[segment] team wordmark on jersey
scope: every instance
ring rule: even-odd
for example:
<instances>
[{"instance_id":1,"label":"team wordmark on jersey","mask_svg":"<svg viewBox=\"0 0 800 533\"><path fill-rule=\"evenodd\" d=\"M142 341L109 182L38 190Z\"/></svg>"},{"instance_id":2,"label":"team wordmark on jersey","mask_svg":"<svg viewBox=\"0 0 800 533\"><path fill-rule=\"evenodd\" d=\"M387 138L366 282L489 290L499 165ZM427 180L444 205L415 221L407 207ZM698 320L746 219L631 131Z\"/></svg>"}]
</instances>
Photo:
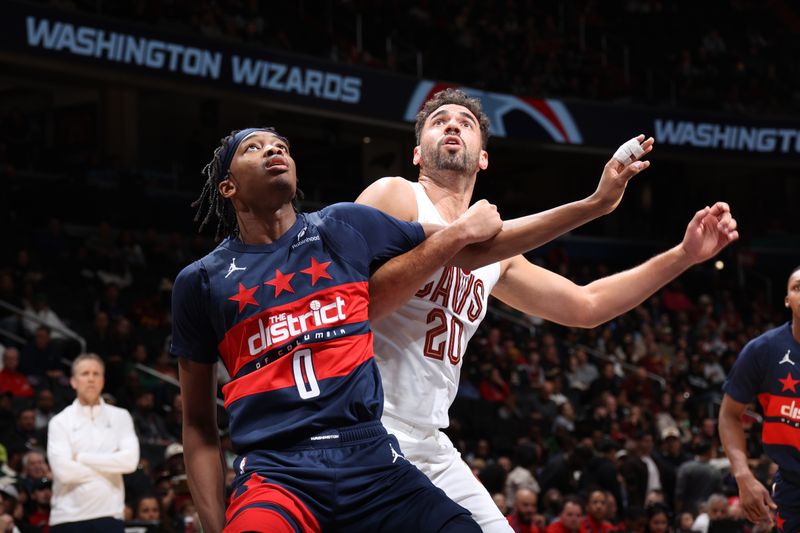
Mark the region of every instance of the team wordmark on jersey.
<instances>
[{"instance_id":1,"label":"team wordmark on jersey","mask_svg":"<svg viewBox=\"0 0 800 533\"><path fill-rule=\"evenodd\" d=\"M323 304L318 300L312 300L308 305L308 311L300 313L282 313L258 319L258 331L246 339L250 355L255 356L282 342L306 332L310 329L335 324L348 318L344 311L346 301L338 295L333 302ZM263 322L266 318L268 326Z\"/></svg>"},{"instance_id":2,"label":"team wordmark on jersey","mask_svg":"<svg viewBox=\"0 0 800 533\"><path fill-rule=\"evenodd\" d=\"M446 308L451 309L454 313L459 314L466 308L467 312L467 318L471 321L476 321L482 315L485 289L483 280L476 278L472 273L456 267L443 268L440 279L435 284L432 280L414 295L419 298L425 298ZM469 306L465 305L469 302Z\"/></svg>"},{"instance_id":3,"label":"team wordmark on jersey","mask_svg":"<svg viewBox=\"0 0 800 533\"><path fill-rule=\"evenodd\" d=\"M227 331L218 348L232 376L237 375L241 366L277 348L283 348L295 339L302 339L308 334L313 341L329 339L340 335L331 328L337 328L346 323L366 323L368 319L368 302L366 295L368 287L366 282L356 282L325 289L279 306L274 306L240 322Z\"/></svg>"}]
</instances>

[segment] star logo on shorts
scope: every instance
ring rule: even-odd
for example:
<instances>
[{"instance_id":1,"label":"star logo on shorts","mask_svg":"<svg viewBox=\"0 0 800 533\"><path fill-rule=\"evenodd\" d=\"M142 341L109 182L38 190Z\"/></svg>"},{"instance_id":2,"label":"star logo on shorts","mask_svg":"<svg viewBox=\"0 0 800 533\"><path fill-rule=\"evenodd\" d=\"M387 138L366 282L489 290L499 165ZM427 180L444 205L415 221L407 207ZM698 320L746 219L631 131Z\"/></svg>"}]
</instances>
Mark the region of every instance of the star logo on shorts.
<instances>
[{"instance_id":1,"label":"star logo on shorts","mask_svg":"<svg viewBox=\"0 0 800 533\"><path fill-rule=\"evenodd\" d=\"M779 512L777 512L775 518L776 523L778 530L783 531L784 527L785 519L780 516Z\"/></svg>"}]
</instances>

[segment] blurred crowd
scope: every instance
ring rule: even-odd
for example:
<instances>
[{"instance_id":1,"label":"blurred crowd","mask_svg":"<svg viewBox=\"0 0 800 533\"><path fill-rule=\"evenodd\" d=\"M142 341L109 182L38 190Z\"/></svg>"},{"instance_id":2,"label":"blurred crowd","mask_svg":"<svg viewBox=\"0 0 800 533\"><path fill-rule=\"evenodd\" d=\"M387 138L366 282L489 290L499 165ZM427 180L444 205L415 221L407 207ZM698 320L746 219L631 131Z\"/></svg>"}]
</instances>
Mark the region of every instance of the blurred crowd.
<instances>
[{"instance_id":1,"label":"blurred crowd","mask_svg":"<svg viewBox=\"0 0 800 533\"><path fill-rule=\"evenodd\" d=\"M787 1L763 2L756 0L716 0L708 2L645 0L562 0L539 2L533 0L467 1L456 3L417 1L327 1L321 8L308 2L271 3L258 0L151 1L99 2L92 0L45 0L47 4L157 25L165 29L323 57L331 60L532 97L571 98L688 107L750 113L774 112L785 113L798 111L798 68L794 59L798 45L795 36L800 27L797 7Z\"/></svg>"},{"instance_id":2,"label":"blurred crowd","mask_svg":"<svg viewBox=\"0 0 800 533\"><path fill-rule=\"evenodd\" d=\"M742 293L730 279L694 269L629 313L591 330L565 328L513 313L497 302L467 349L458 398L452 409L449 434L472 469L508 516L529 528L574 520L607 522L622 531L656 531L647 523L665 521L666 531L707 530L715 519L744 525L715 424L725 374L748 339L786 319L757 295ZM0 307L3 353L0 374L0 492L7 520L13 520L21 531L37 531L47 520L51 476L45 456L48 421L73 399L67 362L83 349L99 354L106 363L105 401L130 410L142 451L138 471L125 477L129 520L155 520L165 532L193 526L194 512L183 469L181 438L182 406L174 358L168 352L171 282L181 267L206 253L214 244L202 237L118 229L105 222L95 227L71 226L53 218L42 226L19 232L4 224L5 251L0 261L0 301L25 310L22 320L7 307ZM609 266L573 263L555 248L535 260L581 284L608 273ZM761 458L758 413L742 420L748 430L749 457ZM760 480L768 484L775 472L768 460L754 459L752 465ZM229 464L234 460L224 428L220 431Z\"/></svg>"}]
</instances>

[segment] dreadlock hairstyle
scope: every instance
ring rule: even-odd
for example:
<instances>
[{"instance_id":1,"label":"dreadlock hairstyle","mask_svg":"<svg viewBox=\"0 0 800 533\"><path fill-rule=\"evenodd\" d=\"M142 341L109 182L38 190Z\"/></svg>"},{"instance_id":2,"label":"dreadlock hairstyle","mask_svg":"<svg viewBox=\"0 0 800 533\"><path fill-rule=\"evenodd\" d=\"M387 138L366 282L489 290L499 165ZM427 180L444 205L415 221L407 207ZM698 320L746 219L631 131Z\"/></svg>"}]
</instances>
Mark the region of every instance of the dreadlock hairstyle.
<instances>
[{"instance_id":1,"label":"dreadlock hairstyle","mask_svg":"<svg viewBox=\"0 0 800 533\"><path fill-rule=\"evenodd\" d=\"M448 88L434 94L433 97L426 102L416 116L415 132L417 145L420 143L421 132L425 122L432 113L444 105L451 104L459 105L468 109L478 120L480 128L482 140L482 148L485 149L488 141L490 124L489 118L483 110L480 99L470 97L460 89Z\"/></svg>"},{"instance_id":2,"label":"dreadlock hairstyle","mask_svg":"<svg viewBox=\"0 0 800 533\"><path fill-rule=\"evenodd\" d=\"M214 215L218 220L215 235L216 240L226 237L236 237L240 234L235 210L230 200L222 196L219 192L219 183L230 176L230 167L233 157L241 142L252 133L262 131L273 134L290 147L288 139L280 134L272 127L261 127L235 130L221 140L220 145L215 149L212 160L204 166L201 172L206 178L201 194L190 206L198 208L193 221L200 222L198 232L202 231L208 224ZM296 189L296 193L292 200L292 205L295 211L299 210L298 203L304 196L300 189Z\"/></svg>"}]
</instances>

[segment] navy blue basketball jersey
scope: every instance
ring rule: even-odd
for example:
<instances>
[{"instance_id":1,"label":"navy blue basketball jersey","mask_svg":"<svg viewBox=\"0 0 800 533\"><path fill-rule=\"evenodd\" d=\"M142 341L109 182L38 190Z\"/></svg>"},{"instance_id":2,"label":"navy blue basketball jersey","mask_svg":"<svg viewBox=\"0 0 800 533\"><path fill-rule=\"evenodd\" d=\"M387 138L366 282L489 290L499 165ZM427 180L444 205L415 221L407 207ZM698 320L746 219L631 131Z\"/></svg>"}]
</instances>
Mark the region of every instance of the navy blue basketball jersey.
<instances>
[{"instance_id":1,"label":"navy blue basketball jersey","mask_svg":"<svg viewBox=\"0 0 800 533\"><path fill-rule=\"evenodd\" d=\"M749 403L757 399L762 407L764 416L762 439L765 451L783 472L800 477L800 345L792 335L791 322L766 332L748 343L741 352L722 389L735 400L741 403Z\"/></svg>"},{"instance_id":2,"label":"navy blue basketball jersey","mask_svg":"<svg viewBox=\"0 0 800 533\"><path fill-rule=\"evenodd\" d=\"M425 238L420 224L400 221L370 207L352 204L336 204L313 214L298 214L296 224L278 240L268 245L246 245L235 239L226 239L208 255L186 267L176 278L173 290L173 321L172 354L199 362L214 363L219 357L233 379L223 389L233 447L238 453L257 448L282 448L326 430L381 419L383 394L379 373L373 358L372 335L368 319L368 279L373 265L411 249Z\"/></svg>"}]
</instances>

